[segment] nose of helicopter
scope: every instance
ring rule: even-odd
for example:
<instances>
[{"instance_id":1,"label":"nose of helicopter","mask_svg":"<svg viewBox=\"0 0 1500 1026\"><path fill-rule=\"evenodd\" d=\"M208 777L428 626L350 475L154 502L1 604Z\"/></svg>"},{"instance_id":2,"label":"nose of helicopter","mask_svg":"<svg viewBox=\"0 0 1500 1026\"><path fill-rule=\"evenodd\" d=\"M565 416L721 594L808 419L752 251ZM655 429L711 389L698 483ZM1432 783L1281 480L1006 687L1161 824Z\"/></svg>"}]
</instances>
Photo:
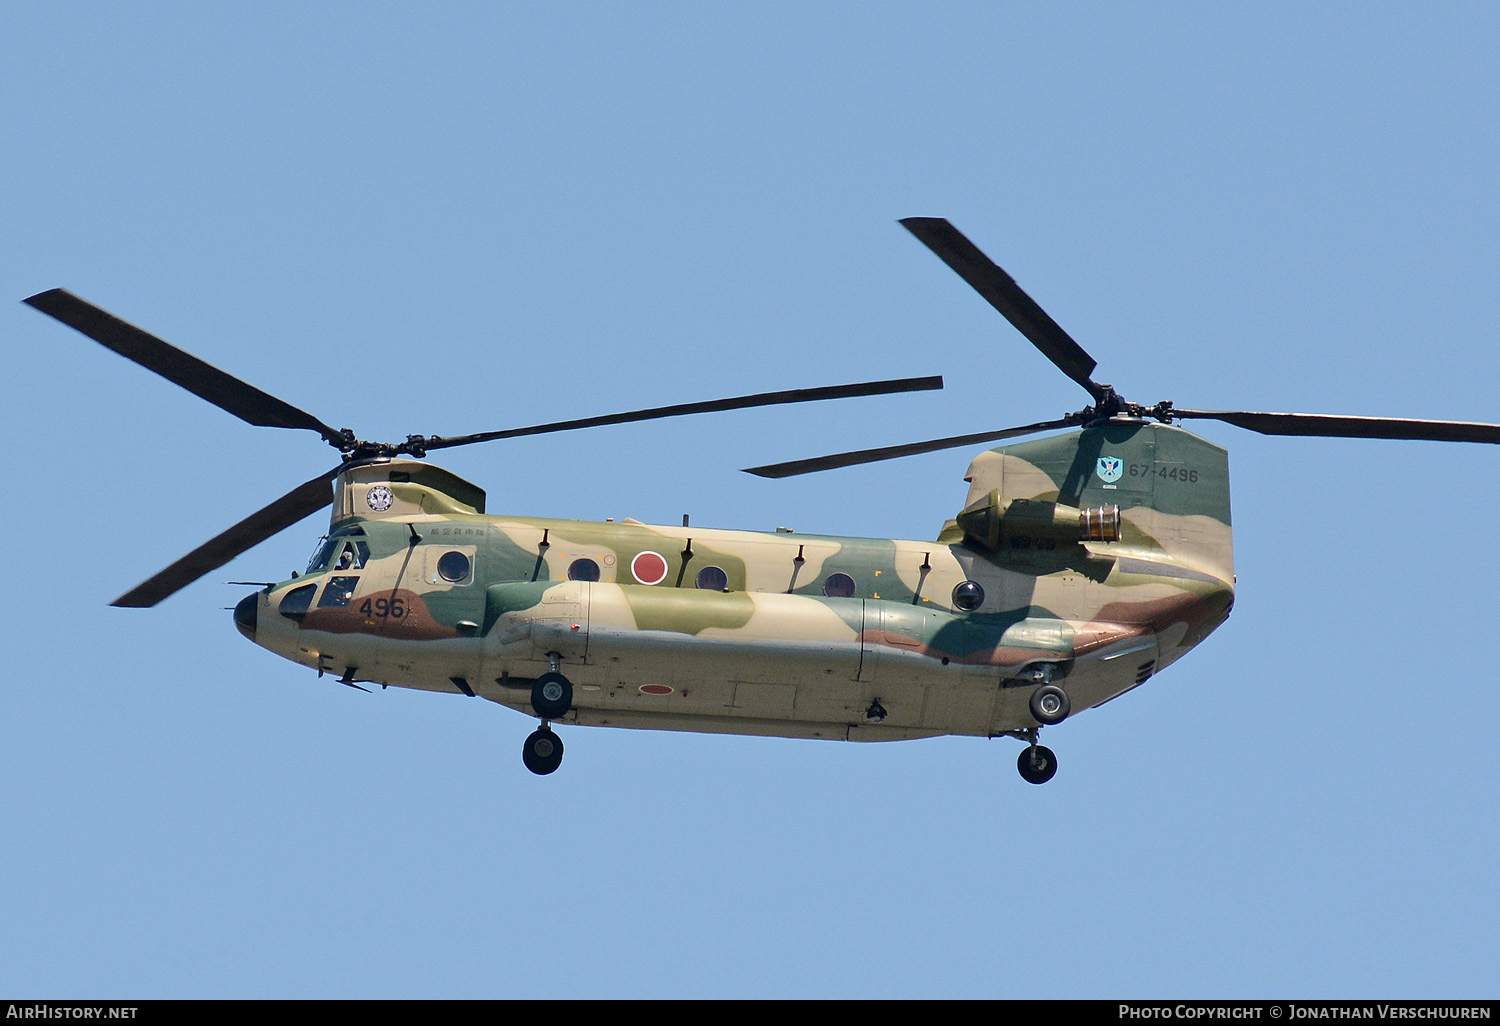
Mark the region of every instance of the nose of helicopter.
<instances>
[{"instance_id":1,"label":"nose of helicopter","mask_svg":"<svg viewBox=\"0 0 1500 1026\"><path fill-rule=\"evenodd\" d=\"M243 635L253 642L255 638L257 619L257 612L260 594L257 592L247 595L238 602L234 610L234 621L236 626Z\"/></svg>"}]
</instances>

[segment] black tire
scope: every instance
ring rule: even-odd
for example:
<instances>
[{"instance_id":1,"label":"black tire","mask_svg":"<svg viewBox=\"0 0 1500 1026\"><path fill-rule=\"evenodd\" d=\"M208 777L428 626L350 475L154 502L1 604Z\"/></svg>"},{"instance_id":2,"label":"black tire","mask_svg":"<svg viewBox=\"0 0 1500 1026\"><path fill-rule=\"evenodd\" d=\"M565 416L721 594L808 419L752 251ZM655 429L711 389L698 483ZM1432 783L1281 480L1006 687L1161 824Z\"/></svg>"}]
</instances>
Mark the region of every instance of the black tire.
<instances>
[{"instance_id":1,"label":"black tire","mask_svg":"<svg viewBox=\"0 0 1500 1026\"><path fill-rule=\"evenodd\" d=\"M561 673L547 672L540 677L532 684L531 703L536 714L543 719L554 719L559 718L568 712L572 703L573 691L571 683Z\"/></svg>"},{"instance_id":2,"label":"black tire","mask_svg":"<svg viewBox=\"0 0 1500 1026\"><path fill-rule=\"evenodd\" d=\"M1057 769L1057 762L1053 752L1045 746L1029 746L1022 751L1017 763L1020 774L1027 782L1034 784L1043 784L1053 778Z\"/></svg>"},{"instance_id":3,"label":"black tire","mask_svg":"<svg viewBox=\"0 0 1500 1026\"><path fill-rule=\"evenodd\" d=\"M543 728L535 731L528 736L523 747L523 762L530 771L539 775L550 774L559 768L563 755L564 747L560 738L549 729Z\"/></svg>"},{"instance_id":4,"label":"black tire","mask_svg":"<svg viewBox=\"0 0 1500 1026\"><path fill-rule=\"evenodd\" d=\"M1049 684L1036 688L1030 696L1029 707L1032 715L1041 725L1052 725L1062 722L1070 713L1071 709L1069 697L1062 688Z\"/></svg>"}]
</instances>

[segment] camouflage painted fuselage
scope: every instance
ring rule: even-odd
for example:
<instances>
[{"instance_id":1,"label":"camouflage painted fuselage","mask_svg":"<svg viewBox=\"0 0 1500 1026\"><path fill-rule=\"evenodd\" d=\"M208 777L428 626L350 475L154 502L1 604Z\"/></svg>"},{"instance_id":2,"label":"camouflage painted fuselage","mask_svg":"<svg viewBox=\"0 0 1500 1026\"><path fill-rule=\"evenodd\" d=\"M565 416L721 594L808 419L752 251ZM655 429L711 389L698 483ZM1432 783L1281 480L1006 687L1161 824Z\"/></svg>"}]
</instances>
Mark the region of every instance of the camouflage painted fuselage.
<instances>
[{"instance_id":1,"label":"camouflage painted fuselage","mask_svg":"<svg viewBox=\"0 0 1500 1026\"><path fill-rule=\"evenodd\" d=\"M1034 727L1027 698L1045 680L1065 688L1075 714L1133 688L1203 640L1230 612L1234 580L1225 451L1183 430L1154 423L1119 421L981 453L970 466L968 501L935 541L903 541L485 515L483 492L438 467L397 458L348 466L338 478L330 537L308 574L247 597L235 614L242 631L278 655L345 679L482 697L530 713L530 682L555 664L574 684L574 707L559 723L860 740L887 740L952 734L990 736ZM865 716L876 701L887 715L878 723Z\"/></svg>"}]
</instances>

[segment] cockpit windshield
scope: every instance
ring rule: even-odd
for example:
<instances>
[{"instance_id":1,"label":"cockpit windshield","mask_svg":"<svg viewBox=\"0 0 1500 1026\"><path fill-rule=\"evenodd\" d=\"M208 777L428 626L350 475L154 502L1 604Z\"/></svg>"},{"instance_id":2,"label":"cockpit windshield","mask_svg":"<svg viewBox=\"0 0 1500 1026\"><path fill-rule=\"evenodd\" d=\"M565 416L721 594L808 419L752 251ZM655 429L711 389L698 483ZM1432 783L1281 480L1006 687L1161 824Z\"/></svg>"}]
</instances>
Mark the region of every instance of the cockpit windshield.
<instances>
[{"instance_id":1,"label":"cockpit windshield","mask_svg":"<svg viewBox=\"0 0 1500 1026\"><path fill-rule=\"evenodd\" d=\"M307 574L315 573L333 567L339 570L359 569L364 567L369 558L369 547L360 528L346 528L326 538L315 552L308 565Z\"/></svg>"},{"instance_id":2,"label":"cockpit windshield","mask_svg":"<svg viewBox=\"0 0 1500 1026\"><path fill-rule=\"evenodd\" d=\"M332 557L332 551L340 543L325 538L320 544L309 561L306 572L310 574L327 566Z\"/></svg>"}]
</instances>

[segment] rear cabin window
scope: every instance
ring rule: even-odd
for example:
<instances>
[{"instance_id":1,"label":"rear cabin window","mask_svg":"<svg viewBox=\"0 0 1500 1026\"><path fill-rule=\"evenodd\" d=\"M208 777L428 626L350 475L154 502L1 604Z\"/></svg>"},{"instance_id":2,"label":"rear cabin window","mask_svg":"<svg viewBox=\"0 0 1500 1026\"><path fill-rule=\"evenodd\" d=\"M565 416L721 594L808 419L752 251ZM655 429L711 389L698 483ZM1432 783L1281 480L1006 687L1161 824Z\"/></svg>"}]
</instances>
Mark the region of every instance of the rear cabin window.
<instances>
[{"instance_id":1,"label":"rear cabin window","mask_svg":"<svg viewBox=\"0 0 1500 1026\"><path fill-rule=\"evenodd\" d=\"M965 581L956 586L952 596L953 604L962 611L972 611L977 609L984 603L984 589L977 583L972 581Z\"/></svg>"},{"instance_id":2,"label":"rear cabin window","mask_svg":"<svg viewBox=\"0 0 1500 1026\"><path fill-rule=\"evenodd\" d=\"M855 583L849 575L837 571L826 578L823 589L825 596L832 597L850 598L854 596L856 590Z\"/></svg>"},{"instance_id":3,"label":"rear cabin window","mask_svg":"<svg viewBox=\"0 0 1500 1026\"><path fill-rule=\"evenodd\" d=\"M575 581L597 582L600 578L600 569L598 563L592 559L586 558L580 558L572 562L568 569L568 579Z\"/></svg>"},{"instance_id":4,"label":"rear cabin window","mask_svg":"<svg viewBox=\"0 0 1500 1026\"><path fill-rule=\"evenodd\" d=\"M707 566L698 571L695 580L696 587L703 590L718 591L725 591L728 587L728 578L726 573L723 569L716 566Z\"/></svg>"}]
</instances>

